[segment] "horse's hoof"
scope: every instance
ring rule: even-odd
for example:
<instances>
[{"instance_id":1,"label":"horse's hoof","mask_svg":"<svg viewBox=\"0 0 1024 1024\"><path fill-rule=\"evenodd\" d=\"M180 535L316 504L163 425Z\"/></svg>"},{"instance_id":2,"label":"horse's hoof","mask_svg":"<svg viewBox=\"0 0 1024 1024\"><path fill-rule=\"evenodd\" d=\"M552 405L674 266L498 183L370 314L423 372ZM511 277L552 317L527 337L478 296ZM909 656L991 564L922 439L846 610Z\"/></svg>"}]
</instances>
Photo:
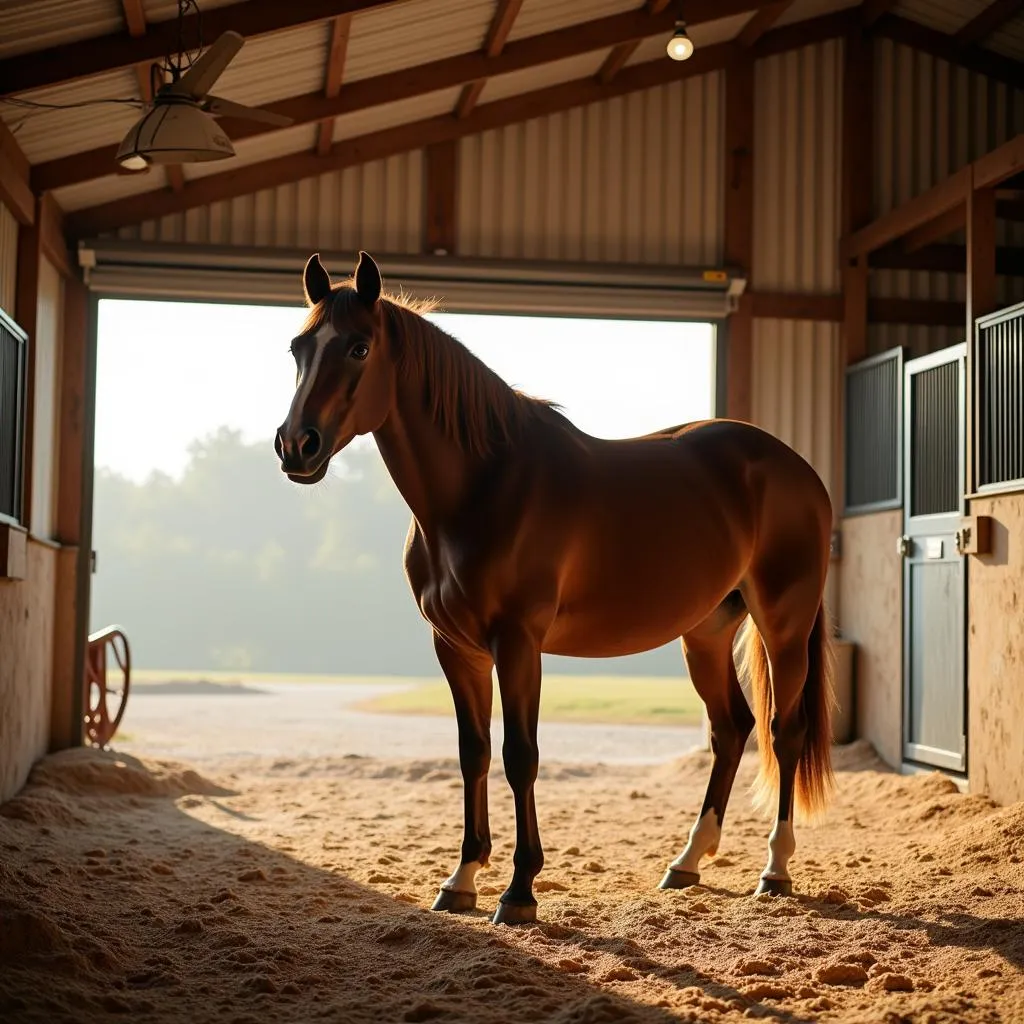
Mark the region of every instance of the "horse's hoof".
<instances>
[{"instance_id":1,"label":"horse's hoof","mask_svg":"<svg viewBox=\"0 0 1024 1024\"><path fill-rule=\"evenodd\" d=\"M477 902L477 894L445 889L441 888L432 906L432 911L439 911L455 913L463 913L475 910Z\"/></svg>"},{"instance_id":2,"label":"horse's hoof","mask_svg":"<svg viewBox=\"0 0 1024 1024\"><path fill-rule=\"evenodd\" d=\"M761 878L754 895L760 895L766 893L775 896L791 896L793 891L792 886L792 881L788 879L779 879Z\"/></svg>"},{"instance_id":3,"label":"horse's hoof","mask_svg":"<svg viewBox=\"0 0 1024 1024\"><path fill-rule=\"evenodd\" d=\"M700 875L696 872L687 871L676 869L669 867L659 885L659 889L683 889L700 884Z\"/></svg>"},{"instance_id":4,"label":"horse's hoof","mask_svg":"<svg viewBox=\"0 0 1024 1024\"><path fill-rule=\"evenodd\" d=\"M501 924L514 925L535 923L537 918L537 904L518 904L500 901L492 920L492 924Z\"/></svg>"}]
</instances>

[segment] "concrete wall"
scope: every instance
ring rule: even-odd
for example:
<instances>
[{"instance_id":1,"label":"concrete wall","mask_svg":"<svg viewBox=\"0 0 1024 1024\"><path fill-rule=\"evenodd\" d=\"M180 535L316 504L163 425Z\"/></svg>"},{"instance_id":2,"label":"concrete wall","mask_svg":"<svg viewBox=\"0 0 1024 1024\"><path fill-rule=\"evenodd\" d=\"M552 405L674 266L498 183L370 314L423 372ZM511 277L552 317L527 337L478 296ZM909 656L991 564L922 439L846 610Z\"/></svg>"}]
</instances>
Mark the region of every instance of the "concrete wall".
<instances>
[{"instance_id":1,"label":"concrete wall","mask_svg":"<svg viewBox=\"0 0 1024 1024\"><path fill-rule=\"evenodd\" d=\"M971 501L971 513L993 516L993 554L968 558L968 772L970 789L1006 803L1024 800L1024 584L1024 495L1016 494Z\"/></svg>"},{"instance_id":2,"label":"concrete wall","mask_svg":"<svg viewBox=\"0 0 1024 1024\"><path fill-rule=\"evenodd\" d=\"M902 760L901 694L902 561L896 550L896 540L902 531L902 510L896 510L847 518L842 521L842 559L840 575L839 626L844 637L857 643L855 667L856 734L871 741L882 759L896 767Z\"/></svg>"},{"instance_id":3,"label":"concrete wall","mask_svg":"<svg viewBox=\"0 0 1024 1024\"><path fill-rule=\"evenodd\" d=\"M0 747L0 802L13 796L23 784L34 761L46 752L49 744L52 678L52 656L55 586L56 549L30 538L28 542L26 579L0 582Z\"/></svg>"}]
</instances>

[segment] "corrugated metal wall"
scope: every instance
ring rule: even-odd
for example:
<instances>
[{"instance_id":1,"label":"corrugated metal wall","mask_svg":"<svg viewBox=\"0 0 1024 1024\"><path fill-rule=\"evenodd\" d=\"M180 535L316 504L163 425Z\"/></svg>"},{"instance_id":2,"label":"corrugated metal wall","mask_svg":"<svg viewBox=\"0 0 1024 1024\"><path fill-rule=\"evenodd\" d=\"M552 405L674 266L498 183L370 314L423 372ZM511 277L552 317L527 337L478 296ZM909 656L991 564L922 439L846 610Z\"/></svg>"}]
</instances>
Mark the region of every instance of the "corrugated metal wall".
<instances>
[{"instance_id":1,"label":"corrugated metal wall","mask_svg":"<svg viewBox=\"0 0 1024 1024\"><path fill-rule=\"evenodd\" d=\"M842 42L830 41L762 60L756 65L754 241L753 288L765 291L826 293L839 291L838 242L840 231L841 162ZM841 376L838 324L760 319L754 323L752 379L752 416L755 422L791 445L812 464L834 496L836 482L837 409Z\"/></svg>"},{"instance_id":2,"label":"corrugated metal wall","mask_svg":"<svg viewBox=\"0 0 1024 1024\"><path fill-rule=\"evenodd\" d=\"M724 78L718 72L463 139L460 146L457 230L460 255L471 256L718 265L722 257L723 206Z\"/></svg>"},{"instance_id":3,"label":"corrugated metal wall","mask_svg":"<svg viewBox=\"0 0 1024 1024\"><path fill-rule=\"evenodd\" d=\"M755 104L754 289L796 292L836 292L839 287L838 249L841 199L842 41L834 40L760 60L756 65Z\"/></svg>"},{"instance_id":4,"label":"corrugated metal wall","mask_svg":"<svg viewBox=\"0 0 1024 1024\"><path fill-rule=\"evenodd\" d=\"M423 151L417 151L305 180L123 229L118 233L121 238L220 245L348 250L360 248L397 253L414 253L420 250L423 219Z\"/></svg>"},{"instance_id":5,"label":"corrugated metal wall","mask_svg":"<svg viewBox=\"0 0 1024 1024\"><path fill-rule=\"evenodd\" d=\"M879 216L924 192L969 163L1024 131L1024 92L882 38L875 43L875 213ZM874 271L870 281L874 296L964 301L965 275L902 271ZM870 350L883 351L896 345L905 345L910 356L922 355L962 341L964 331L958 328L930 328L876 324L870 331ZM1024 300L1024 280L999 278L999 301L1002 305ZM998 244L1024 245L1024 225L998 221Z\"/></svg>"},{"instance_id":6,"label":"corrugated metal wall","mask_svg":"<svg viewBox=\"0 0 1024 1024\"><path fill-rule=\"evenodd\" d=\"M13 318L16 292L17 270L18 224L16 220L5 204L0 203L0 307Z\"/></svg>"}]
</instances>

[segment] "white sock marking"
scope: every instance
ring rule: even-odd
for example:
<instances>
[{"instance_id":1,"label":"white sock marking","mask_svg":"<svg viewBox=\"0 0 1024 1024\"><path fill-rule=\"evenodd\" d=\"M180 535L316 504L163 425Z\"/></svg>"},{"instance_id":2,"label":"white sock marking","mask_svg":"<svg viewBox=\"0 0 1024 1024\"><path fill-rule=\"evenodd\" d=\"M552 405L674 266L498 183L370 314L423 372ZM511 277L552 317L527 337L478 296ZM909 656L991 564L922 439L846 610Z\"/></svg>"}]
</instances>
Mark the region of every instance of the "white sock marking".
<instances>
[{"instance_id":1,"label":"white sock marking","mask_svg":"<svg viewBox=\"0 0 1024 1024\"><path fill-rule=\"evenodd\" d=\"M699 862L705 854L713 856L717 850L721 835L721 828L718 822L716 813L712 807L692 826L689 836L689 840L683 852L670 866L676 870L690 872L699 874Z\"/></svg>"},{"instance_id":2,"label":"white sock marking","mask_svg":"<svg viewBox=\"0 0 1024 1024\"><path fill-rule=\"evenodd\" d=\"M762 879L777 880L790 880L788 869L788 863L794 852L796 847L792 821L778 821L769 838L769 858L768 863L761 876Z\"/></svg>"},{"instance_id":3,"label":"white sock marking","mask_svg":"<svg viewBox=\"0 0 1024 1024\"><path fill-rule=\"evenodd\" d=\"M443 890L472 894L476 895L475 876L482 866L480 862L474 861L461 864L441 886Z\"/></svg>"}]
</instances>

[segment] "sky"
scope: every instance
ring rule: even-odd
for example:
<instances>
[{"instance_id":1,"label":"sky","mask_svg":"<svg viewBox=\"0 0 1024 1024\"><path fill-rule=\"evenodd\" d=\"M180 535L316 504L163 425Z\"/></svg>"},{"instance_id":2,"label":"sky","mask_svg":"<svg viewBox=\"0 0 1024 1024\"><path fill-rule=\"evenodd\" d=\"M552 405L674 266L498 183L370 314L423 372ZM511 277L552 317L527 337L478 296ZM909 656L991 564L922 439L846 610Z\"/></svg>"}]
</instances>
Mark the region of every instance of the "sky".
<instances>
[{"instance_id":1,"label":"sky","mask_svg":"<svg viewBox=\"0 0 1024 1024\"><path fill-rule=\"evenodd\" d=\"M306 315L303 308L104 299L100 301L95 463L141 482L155 469L178 477L188 461L188 444L224 426L239 430L246 441L269 440L285 416L294 388L294 363L287 347ZM511 385L561 404L566 415L583 430L602 438L625 437L712 415L714 386L714 328L701 324L446 314L432 314L430 318L466 345Z\"/></svg>"}]
</instances>

